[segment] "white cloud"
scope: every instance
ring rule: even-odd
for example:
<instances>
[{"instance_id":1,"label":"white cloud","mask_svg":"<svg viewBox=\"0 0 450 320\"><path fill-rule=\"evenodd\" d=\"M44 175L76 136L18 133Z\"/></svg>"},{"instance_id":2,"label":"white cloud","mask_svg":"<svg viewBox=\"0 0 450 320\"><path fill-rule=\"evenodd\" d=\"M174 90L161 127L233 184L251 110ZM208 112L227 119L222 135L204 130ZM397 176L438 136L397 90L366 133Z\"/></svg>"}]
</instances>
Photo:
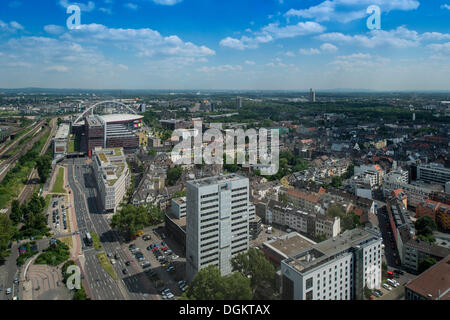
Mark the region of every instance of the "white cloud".
<instances>
[{"instance_id":1,"label":"white cloud","mask_svg":"<svg viewBox=\"0 0 450 320\"><path fill-rule=\"evenodd\" d=\"M442 4L440 8L442 9L445 9L450 10L450 5L448 4L444 4L443 5Z\"/></svg>"},{"instance_id":2,"label":"white cloud","mask_svg":"<svg viewBox=\"0 0 450 320\"><path fill-rule=\"evenodd\" d=\"M356 53L351 55L343 56L339 56L328 65L334 66L337 70L354 71L372 67L380 67L385 66L391 60L378 56L374 56L370 54L366 53Z\"/></svg>"},{"instance_id":3,"label":"white cloud","mask_svg":"<svg viewBox=\"0 0 450 320\"><path fill-rule=\"evenodd\" d=\"M295 57L295 53L291 51L289 51L285 53L286 56L291 57Z\"/></svg>"},{"instance_id":4,"label":"white cloud","mask_svg":"<svg viewBox=\"0 0 450 320\"><path fill-rule=\"evenodd\" d=\"M369 35L346 35L338 32L321 34L317 38L323 41L330 42L344 43L352 45L357 45L368 48L373 48L383 46L389 46L397 48L402 48L417 47L420 43L420 35L415 31L409 30L402 26L389 31L381 30L373 30L367 33Z\"/></svg>"},{"instance_id":5,"label":"white cloud","mask_svg":"<svg viewBox=\"0 0 450 320\"><path fill-rule=\"evenodd\" d=\"M118 64L118 68L122 70L127 70L125 71L129 70L128 66L122 64Z\"/></svg>"},{"instance_id":6,"label":"white cloud","mask_svg":"<svg viewBox=\"0 0 450 320\"><path fill-rule=\"evenodd\" d=\"M219 66L213 66L211 67L205 66L198 69L197 68L197 72L203 72L207 73L216 72L224 72L241 71L243 70L242 66L238 65L232 66L234 65L221 65Z\"/></svg>"},{"instance_id":7,"label":"white cloud","mask_svg":"<svg viewBox=\"0 0 450 320\"><path fill-rule=\"evenodd\" d=\"M215 51L210 49L205 46L200 46L196 45L191 42L185 42L175 35L164 37L157 31L148 28L142 29L133 29L111 28L98 24L91 24L87 25L81 25L80 28L72 30L61 36L61 39L68 40L76 42L97 44L101 46L108 45L116 46L125 50L131 50L135 52L138 57L149 57L162 56L167 57L171 56L186 57L202 57L215 55Z\"/></svg>"},{"instance_id":8,"label":"white cloud","mask_svg":"<svg viewBox=\"0 0 450 320\"><path fill-rule=\"evenodd\" d=\"M68 72L69 70L69 68L65 66L61 65L56 65L48 67L44 70L49 71L64 72Z\"/></svg>"},{"instance_id":9,"label":"white cloud","mask_svg":"<svg viewBox=\"0 0 450 320\"><path fill-rule=\"evenodd\" d=\"M45 27L44 25L44 30L48 33L54 35L58 35L64 33L66 29L64 27L55 25L46 25Z\"/></svg>"},{"instance_id":10,"label":"white cloud","mask_svg":"<svg viewBox=\"0 0 450 320\"><path fill-rule=\"evenodd\" d=\"M320 47L323 53L324 52L328 52L333 53L338 51L338 47L337 47L334 45L329 43L325 43L320 46Z\"/></svg>"},{"instance_id":11,"label":"white cloud","mask_svg":"<svg viewBox=\"0 0 450 320\"><path fill-rule=\"evenodd\" d=\"M285 27L280 26L279 23L272 23L262 28L261 31L254 32L252 36L243 36L239 39L228 37L220 41L220 46L241 50L252 48L250 49L258 48L259 44L269 43L278 39L291 38L320 33L324 31L325 27L315 22L300 22L296 24L284 26Z\"/></svg>"},{"instance_id":12,"label":"white cloud","mask_svg":"<svg viewBox=\"0 0 450 320\"><path fill-rule=\"evenodd\" d=\"M249 65L253 65L257 64L253 61L247 60L246 59L245 64Z\"/></svg>"},{"instance_id":13,"label":"white cloud","mask_svg":"<svg viewBox=\"0 0 450 320\"><path fill-rule=\"evenodd\" d=\"M102 7L98 9L100 10L99 11L103 12L107 14L112 14L112 9L110 8L106 8Z\"/></svg>"},{"instance_id":14,"label":"white cloud","mask_svg":"<svg viewBox=\"0 0 450 320\"><path fill-rule=\"evenodd\" d=\"M427 46L429 48L439 53L446 54L450 54L450 42L446 42L448 43L436 44L431 44Z\"/></svg>"},{"instance_id":15,"label":"white cloud","mask_svg":"<svg viewBox=\"0 0 450 320\"><path fill-rule=\"evenodd\" d=\"M183 1L184 0L152 0L154 3L162 5L166 5L171 6L179 3Z\"/></svg>"},{"instance_id":16,"label":"white cloud","mask_svg":"<svg viewBox=\"0 0 450 320\"><path fill-rule=\"evenodd\" d=\"M12 21L8 23L6 23L1 20L0 21L0 36L5 34L8 35L17 33L19 31L23 31L24 29L24 27L22 25L15 21Z\"/></svg>"},{"instance_id":17,"label":"white cloud","mask_svg":"<svg viewBox=\"0 0 450 320\"><path fill-rule=\"evenodd\" d=\"M300 49L299 52L300 54L305 55L316 55L320 54L320 50L313 48L309 48L311 49Z\"/></svg>"},{"instance_id":18,"label":"white cloud","mask_svg":"<svg viewBox=\"0 0 450 320\"><path fill-rule=\"evenodd\" d=\"M136 10L138 9L138 5L131 3L127 3L123 5L125 6L123 7L125 7L132 10Z\"/></svg>"},{"instance_id":19,"label":"white cloud","mask_svg":"<svg viewBox=\"0 0 450 320\"><path fill-rule=\"evenodd\" d=\"M408 11L417 9L420 4L418 1L414 0L326 0L315 6L312 6L307 9L303 9L299 10L295 9L291 9L285 14L288 18L293 17L312 19L319 22L326 21L336 21L346 23L362 18L366 16L366 8L371 5L377 5L381 8L382 12L388 12L394 10Z\"/></svg>"},{"instance_id":20,"label":"white cloud","mask_svg":"<svg viewBox=\"0 0 450 320\"><path fill-rule=\"evenodd\" d=\"M71 5L76 5L80 7L81 11L88 12L90 12L94 10L95 8L95 3L92 1L88 1L88 3L70 2L67 0L60 0L59 3L62 7L66 8L70 6Z\"/></svg>"}]
</instances>

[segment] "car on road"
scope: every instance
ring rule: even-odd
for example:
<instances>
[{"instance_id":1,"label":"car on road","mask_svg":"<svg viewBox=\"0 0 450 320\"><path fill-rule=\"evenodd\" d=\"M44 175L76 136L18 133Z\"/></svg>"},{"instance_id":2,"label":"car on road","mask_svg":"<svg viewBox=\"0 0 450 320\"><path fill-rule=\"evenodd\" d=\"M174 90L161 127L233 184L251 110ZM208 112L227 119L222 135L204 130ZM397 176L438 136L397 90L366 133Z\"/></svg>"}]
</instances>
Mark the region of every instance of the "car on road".
<instances>
[{"instance_id":1,"label":"car on road","mask_svg":"<svg viewBox=\"0 0 450 320\"><path fill-rule=\"evenodd\" d=\"M122 271L122 272L124 275L128 274L128 270L124 268Z\"/></svg>"},{"instance_id":2,"label":"car on road","mask_svg":"<svg viewBox=\"0 0 450 320\"><path fill-rule=\"evenodd\" d=\"M147 251L151 251L152 249L151 245L150 247L149 245L146 249Z\"/></svg>"},{"instance_id":3,"label":"car on road","mask_svg":"<svg viewBox=\"0 0 450 320\"><path fill-rule=\"evenodd\" d=\"M11 294L12 290L11 288L7 288L6 291L6 295L7 295Z\"/></svg>"},{"instance_id":4,"label":"car on road","mask_svg":"<svg viewBox=\"0 0 450 320\"><path fill-rule=\"evenodd\" d=\"M142 262L141 265L143 269L145 269L151 267L151 264L148 262Z\"/></svg>"},{"instance_id":5,"label":"car on road","mask_svg":"<svg viewBox=\"0 0 450 320\"><path fill-rule=\"evenodd\" d=\"M142 237L144 241L147 241L151 240L151 236L149 235L145 235Z\"/></svg>"},{"instance_id":6,"label":"car on road","mask_svg":"<svg viewBox=\"0 0 450 320\"><path fill-rule=\"evenodd\" d=\"M174 260L178 259L180 257L177 255L172 255L171 259Z\"/></svg>"},{"instance_id":7,"label":"car on road","mask_svg":"<svg viewBox=\"0 0 450 320\"><path fill-rule=\"evenodd\" d=\"M126 266L130 266L131 264L131 262L130 261L126 261L125 264Z\"/></svg>"},{"instance_id":8,"label":"car on road","mask_svg":"<svg viewBox=\"0 0 450 320\"><path fill-rule=\"evenodd\" d=\"M382 287L389 291L392 291L392 287L385 283L381 286L384 286Z\"/></svg>"},{"instance_id":9,"label":"car on road","mask_svg":"<svg viewBox=\"0 0 450 320\"><path fill-rule=\"evenodd\" d=\"M112 258L110 260L112 265L115 265L116 264L116 260Z\"/></svg>"}]
</instances>

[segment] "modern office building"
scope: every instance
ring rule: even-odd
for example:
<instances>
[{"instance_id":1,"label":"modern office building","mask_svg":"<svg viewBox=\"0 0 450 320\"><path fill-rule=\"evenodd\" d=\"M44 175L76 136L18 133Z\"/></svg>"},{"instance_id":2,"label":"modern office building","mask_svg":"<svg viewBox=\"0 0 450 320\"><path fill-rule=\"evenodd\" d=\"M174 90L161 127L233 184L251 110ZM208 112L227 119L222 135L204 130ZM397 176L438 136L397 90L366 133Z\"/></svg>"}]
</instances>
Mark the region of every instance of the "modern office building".
<instances>
[{"instance_id":1,"label":"modern office building","mask_svg":"<svg viewBox=\"0 0 450 320\"><path fill-rule=\"evenodd\" d=\"M229 174L195 180L187 182L186 242L186 272L187 280L191 281L199 270L210 265L216 265L220 270L222 275L228 275L232 270L230 259L234 256L248 250L249 244L249 179L235 174Z\"/></svg>"},{"instance_id":2,"label":"modern office building","mask_svg":"<svg viewBox=\"0 0 450 320\"><path fill-rule=\"evenodd\" d=\"M382 279L382 238L378 231L371 229L352 229L336 237L317 244L292 255L281 263L282 285L281 300L362 300L364 295L364 289L367 285L368 289L380 288Z\"/></svg>"},{"instance_id":3,"label":"modern office building","mask_svg":"<svg viewBox=\"0 0 450 320\"><path fill-rule=\"evenodd\" d=\"M171 212L176 219L180 219L185 217L186 215L186 197L178 197L180 198L175 198L171 200Z\"/></svg>"},{"instance_id":4,"label":"modern office building","mask_svg":"<svg viewBox=\"0 0 450 320\"><path fill-rule=\"evenodd\" d=\"M57 131L53 140L54 150L54 159L57 159L65 156L68 152L69 135L70 131L70 125L67 123L61 123L57 130Z\"/></svg>"},{"instance_id":5,"label":"modern office building","mask_svg":"<svg viewBox=\"0 0 450 320\"><path fill-rule=\"evenodd\" d=\"M316 102L316 96L315 92L311 87L310 92L309 101L312 102Z\"/></svg>"},{"instance_id":6,"label":"modern office building","mask_svg":"<svg viewBox=\"0 0 450 320\"><path fill-rule=\"evenodd\" d=\"M446 183L450 181L450 168L446 168L441 164L433 163L429 163L431 164L417 166L417 179L429 183L436 183L445 186Z\"/></svg>"},{"instance_id":7,"label":"modern office building","mask_svg":"<svg viewBox=\"0 0 450 320\"><path fill-rule=\"evenodd\" d=\"M236 104L235 102L236 109L241 109L242 107L242 99L241 97L237 97L236 100Z\"/></svg>"},{"instance_id":8,"label":"modern office building","mask_svg":"<svg viewBox=\"0 0 450 320\"><path fill-rule=\"evenodd\" d=\"M92 161L93 171L95 176L100 197L104 212L110 212L115 213L124 197L130 184L130 173L124 152L122 148L109 148L105 149L96 147L93 152L93 163Z\"/></svg>"},{"instance_id":9,"label":"modern office building","mask_svg":"<svg viewBox=\"0 0 450 320\"><path fill-rule=\"evenodd\" d=\"M128 154L135 152L139 145L139 138L135 133L135 131L142 127L142 116L122 114L102 115L89 115L84 118L84 129L80 131L82 135L81 142L81 150L88 153L90 157L93 151L96 147L109 148L123 148L124 152Z\"/></svg>"}]
</instances>

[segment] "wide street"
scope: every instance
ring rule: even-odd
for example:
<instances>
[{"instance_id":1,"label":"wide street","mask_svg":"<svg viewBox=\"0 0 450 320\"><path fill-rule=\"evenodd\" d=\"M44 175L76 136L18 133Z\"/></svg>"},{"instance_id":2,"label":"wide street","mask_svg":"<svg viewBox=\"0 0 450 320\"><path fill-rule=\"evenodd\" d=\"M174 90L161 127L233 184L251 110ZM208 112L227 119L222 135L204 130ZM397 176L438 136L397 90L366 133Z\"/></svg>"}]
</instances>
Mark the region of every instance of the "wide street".
<instances>
[{"instance_id":1,"label":"wide street","mask_svg":"<svg viewBox=\"0 0 450 320\"><path fill-rule=\"evenodd\" d=\"M144 280L148 280L135 263L128 267L129 274L123 275L121 270L125 267L125 261L133 261L129 253L124 251L121 247L117 233L111 229L103 214L101 213L99 204L97 202L97 193L90 166L86 164L87 158L67 159L62 164L66 165L68 169L69 185L73 193L75 213L77 218L78 230L83 239L86 232L96 233L101 241L104 252L113 256L117 254L119 258L114 266L115 271L119 279L118 281L113 280L100 264L96 256L101 251L97 251L92 247L86 247L82 240L84 260L82 256L80 261L84 261L85 273L92 298L98 300L116 300L120 299L143 300L147 300L151 299L149 284Z\"/></svg>"}]
</instances>

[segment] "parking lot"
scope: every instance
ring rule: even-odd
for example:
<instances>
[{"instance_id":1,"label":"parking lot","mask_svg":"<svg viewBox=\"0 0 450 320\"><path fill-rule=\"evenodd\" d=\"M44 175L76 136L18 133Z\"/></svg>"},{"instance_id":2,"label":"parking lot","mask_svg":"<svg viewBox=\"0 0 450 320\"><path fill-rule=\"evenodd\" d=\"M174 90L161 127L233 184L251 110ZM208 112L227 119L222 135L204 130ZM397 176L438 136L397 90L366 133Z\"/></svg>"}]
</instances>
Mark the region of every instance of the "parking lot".
<instances>
[{"instance_id":1,"label":"parking lot","mask_svg":"<svg viewBox=\"0 0 450 320\"><path fill-rule=\"evenodd\" d=\"M143 234L135 240L129 243L123 245L125 250L132 256L134 261L130 261L129 264L133 263L138 266L147 277L152 280L153 285L155 286L159 295L165 299L175 299L182 295L183 291L179 287L178 282L185 280L185 257L178 244L164 235L164 228L153 227L143 230ZM160 292L165 289L169 289L170 293L166 294ZM123 275L129 273L126 267L122 271Z\"/></svg>"},{"instance_id":2,"label":"parking lot","mask_svg":"<svg viewBox=\"0 0 450 320\"><path fill-rule=\"evenodd\" d=\"M70 221L67 213L68 211L67 205L68 205L67 200L65 195L52 195L48 209L47 215L48 219L48 224L55 235L59 235L71 232Z\"/></svg>"}]
</instances>

